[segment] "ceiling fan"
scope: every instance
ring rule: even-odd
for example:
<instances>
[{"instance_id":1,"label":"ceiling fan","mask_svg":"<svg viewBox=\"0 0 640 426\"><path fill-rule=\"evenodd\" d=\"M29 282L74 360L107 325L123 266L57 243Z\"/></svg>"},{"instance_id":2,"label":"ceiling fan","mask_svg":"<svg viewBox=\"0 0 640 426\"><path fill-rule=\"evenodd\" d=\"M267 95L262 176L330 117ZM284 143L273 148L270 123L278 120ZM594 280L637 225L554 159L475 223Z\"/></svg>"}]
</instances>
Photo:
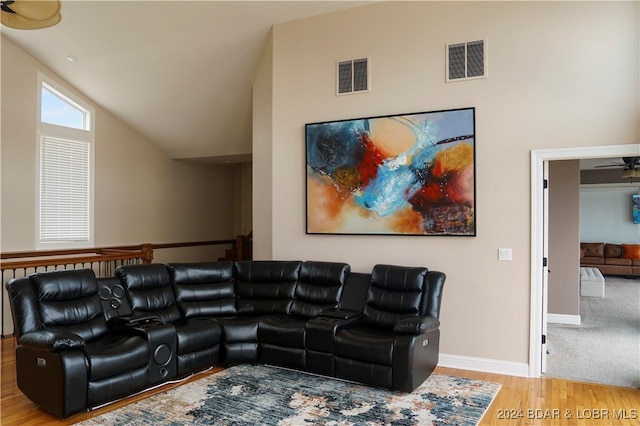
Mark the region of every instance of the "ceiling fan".
<instances>
[{"instance_id":1,"label":"ceiling fan","mask_svg":"<svg viewBox=\"0 0 640 426\"><path fill-rule=\"evenodd\" d=\"M636 177L640 177L640 156L635 157L622 157L623 162L612 162L612 164L606 165L600 165L594 167L596 168L603 168L622 167L622 177L626 177L631 178Z\"/></svg>"},{"instance_id":2,"label":"ceiling fan","mask_svg":"<svg viewBox=\"0 0 640 426\"><path fill-rule=\"evenodd\" d=\"M0 18L2 25L17 29L40 29L50 27L60 22L61 18L61 2L58 0L2 0L0 3Z\"/></svg>"}]
</instances>

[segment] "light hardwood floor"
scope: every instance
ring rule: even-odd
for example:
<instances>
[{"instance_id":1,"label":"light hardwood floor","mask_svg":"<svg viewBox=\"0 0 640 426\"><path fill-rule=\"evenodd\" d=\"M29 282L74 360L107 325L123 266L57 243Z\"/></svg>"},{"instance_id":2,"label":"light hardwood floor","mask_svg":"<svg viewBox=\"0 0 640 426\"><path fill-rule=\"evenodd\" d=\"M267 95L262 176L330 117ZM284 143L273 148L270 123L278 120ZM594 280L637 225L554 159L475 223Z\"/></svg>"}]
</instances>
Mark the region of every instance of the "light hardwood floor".
<instances>
[{"instance_id":1,"label":"light hardwood floor","mask_svg":"<svg viewBox=\"0 0 640 426\"><path fill-rule=\"evenodd\" d=\"M481 426L533 425L561 425L565 426L594 425L610 426L619 425L640 425L640 390L591 384L550 378L532 379L437 367L436 372L445 374L501 383L502 387L481 422ZM58 419L35 406L17 389L15 363L15 338L9 337L0 340L1 364L0 379L1 387L0 424L4 426L17 425L69 425L75 423L179 385L167 385L90 412L77 414L67 419ZM209 372L199 374L187 381L196 380L204 374L214 374L222 369L216 369Z\"/></svg>"}]
</instances>

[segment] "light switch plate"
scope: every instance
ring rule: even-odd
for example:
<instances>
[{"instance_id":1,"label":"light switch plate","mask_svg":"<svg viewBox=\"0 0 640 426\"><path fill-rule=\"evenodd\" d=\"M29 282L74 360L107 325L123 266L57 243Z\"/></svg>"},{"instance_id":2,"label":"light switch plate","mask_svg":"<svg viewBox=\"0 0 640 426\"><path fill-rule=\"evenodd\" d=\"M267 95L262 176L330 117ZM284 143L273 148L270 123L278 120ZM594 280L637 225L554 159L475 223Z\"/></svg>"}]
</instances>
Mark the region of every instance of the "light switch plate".
<instances>
[{"instance_id":1,"label":"light switch plate","mask_svg":"<svg viewBox=\"0 0 640 426\"><path fill-rule=\"evenodd\" d=\"M503 261L511 261L512 259L512 249L510 248L499 248L498 251L498 260Z\"/></svg>"}]
</instances>

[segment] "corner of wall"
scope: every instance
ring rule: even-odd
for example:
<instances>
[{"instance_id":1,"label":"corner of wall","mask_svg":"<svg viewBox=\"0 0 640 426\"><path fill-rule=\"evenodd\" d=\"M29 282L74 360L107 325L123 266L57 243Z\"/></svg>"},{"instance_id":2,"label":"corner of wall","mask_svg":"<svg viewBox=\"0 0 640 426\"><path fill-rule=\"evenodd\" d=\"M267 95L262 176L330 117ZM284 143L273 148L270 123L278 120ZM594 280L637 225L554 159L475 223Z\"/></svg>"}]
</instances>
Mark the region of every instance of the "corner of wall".
<instances>
[{"instance_id":1,"label":"corner of wall","mask_svg":"<svg viewBox=\"0 0 640 426\"><path fill-rule=\"evenodd\" d=\"M253 83L253 123L252 152L254 158L267 159L272 158L273 134L272 125L273 107L273 42L274 32L272 28ZM273 161L253 161L252 183L253 191L252 217L253 227L253 259L272 259L272 240L273 182L272 175Z\"/></svg>"}]
</instances>

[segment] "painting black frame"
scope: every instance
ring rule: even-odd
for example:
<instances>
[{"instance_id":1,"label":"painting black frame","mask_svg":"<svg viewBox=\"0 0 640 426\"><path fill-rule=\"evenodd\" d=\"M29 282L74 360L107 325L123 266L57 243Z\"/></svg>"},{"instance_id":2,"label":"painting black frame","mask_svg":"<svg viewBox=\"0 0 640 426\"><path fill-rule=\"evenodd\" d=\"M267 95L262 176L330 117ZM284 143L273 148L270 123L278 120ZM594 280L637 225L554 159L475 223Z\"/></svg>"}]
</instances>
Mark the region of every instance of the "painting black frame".
<instances>
[{"instance_id":1,"label":"painting black frame","mask_svg":"<svg viewBox=\"0 0 640 426\"><path fill-rule=\"evenodd\" d=\"M457 236L476 236L476 225L475 107L378 116L311 123L305 124L306 196L306 234ZM407 141L408 132L413 139Z\"/></svg>"}]
</instances>

